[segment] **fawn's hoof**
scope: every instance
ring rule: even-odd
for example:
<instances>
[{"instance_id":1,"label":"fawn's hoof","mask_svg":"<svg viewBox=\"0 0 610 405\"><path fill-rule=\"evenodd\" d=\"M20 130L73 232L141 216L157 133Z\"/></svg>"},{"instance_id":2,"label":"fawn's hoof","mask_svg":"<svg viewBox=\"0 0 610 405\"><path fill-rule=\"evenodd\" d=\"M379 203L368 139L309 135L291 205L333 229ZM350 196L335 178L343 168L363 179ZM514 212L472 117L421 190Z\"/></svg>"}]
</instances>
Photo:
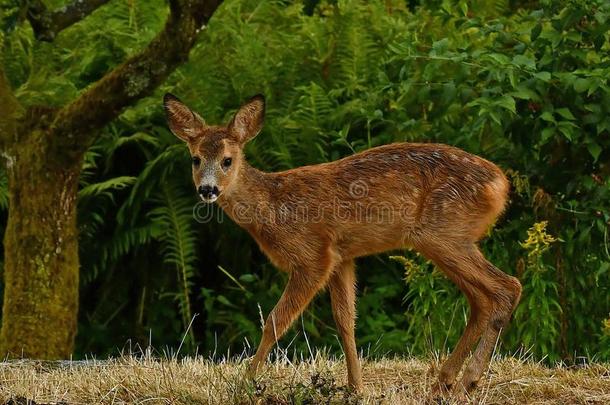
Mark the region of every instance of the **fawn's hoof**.
<instances>
[{"instance_id":1,"label":"fawn's hoof","mask_svg":"<svg viewBox=\"0 0 610 405\"><path fill-rule=\"evenodd\" d=\"M360 382L349 382L348 385L348 390L356 394L361 394L363 391L363 385L362 381L358 381Z\"/></svg>"},{"instance_id":2,"label":"fawn's hoof","mask_svg":"<svg viewBox=\"0 0 610 405\"><path fill-rule=\"evenodd\" d=\"M260 364L257 362L251 362L248 366L246 370L246 377L252 379L256 377L258 373L260 368Z\"/></svg>"},{"instance_id":3,"label":"fawn's hoof","mask_svg":"<svg viewBox=\"0 0 610 405\"><path fill-rule=\"evenodd\" d=\"M476 383L468 385L469 389L466 389L462 382L455 384L449 384L438 380L431 388L430 392L426 400L426 403L431 404L464 404L469 403L470 399L471 399L470 394L476 387Z\"/></svg>"},{"instance_id":4,"label":"fawn's hoof","mask_svg":"<svg viewBox=\"0 0 610 405\"><path fill-rule=\"evenodd\" d=\"M447 404L449 403L448 399L451 394L452 385L440 381L436 381L432 386L428 395L425 402L428 404Z\"/></svg>"},{"instance_id":5,"label":"fawn's hoof","mask_svg":"<svg viewBox=\"0 0 610 405\"><path fill-rule=\"evenodd\" d=\"M475 391L478 386L478 380L474 380L463 377L455 389L455 394L456 398L466 401L470 400L470 394Z\"/></svg>"}]
</instances>

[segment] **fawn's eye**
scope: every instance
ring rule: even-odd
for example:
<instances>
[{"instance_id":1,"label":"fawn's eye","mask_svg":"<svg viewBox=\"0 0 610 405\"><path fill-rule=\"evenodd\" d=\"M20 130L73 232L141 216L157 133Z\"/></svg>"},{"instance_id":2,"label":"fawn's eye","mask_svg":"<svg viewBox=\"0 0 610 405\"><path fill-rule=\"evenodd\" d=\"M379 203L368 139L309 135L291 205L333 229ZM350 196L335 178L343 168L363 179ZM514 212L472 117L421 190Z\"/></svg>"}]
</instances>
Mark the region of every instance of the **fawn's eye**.
<instances>
[{"instance_id":1,"label":"fawn's eye","mask_svg":"<svg viewBox=\"0 0 610 405\"><path fill-rule=\"evenodd\" d=\"M192 160L193 165L197 167L198 166L201 164L201 159L199 157L195 156L194 157L193 155Z\"/></svg>"},{"instance_id":2,"label":"fawn's eye","mask_svg":"<svg viewBox=\"0 0 610 405\"><path fill-rule=\"evenodd\" d=\"M230 158L225 158L222 163L223 168L227 169L228 168L230 167L232 163L232 159Z\"/></svg>"}]
</instances>

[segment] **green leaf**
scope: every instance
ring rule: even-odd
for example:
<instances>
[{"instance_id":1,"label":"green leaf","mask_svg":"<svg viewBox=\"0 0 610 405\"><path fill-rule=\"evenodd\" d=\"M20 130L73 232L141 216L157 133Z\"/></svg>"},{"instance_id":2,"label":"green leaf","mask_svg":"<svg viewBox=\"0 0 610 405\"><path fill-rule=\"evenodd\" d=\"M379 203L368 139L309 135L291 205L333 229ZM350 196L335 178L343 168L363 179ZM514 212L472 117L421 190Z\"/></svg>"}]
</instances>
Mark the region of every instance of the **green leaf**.
<instances>
[{"instance_id":1,"label":"green leaf","mask_svg":"<svg viewBox=\"0 0 610 405\"><path fill-rule=\"evenodd\" d=\"M443 39L434 42L432 46L433 52L434 54L439 55L445 54L448 49L448 44L449 42L447 38L443 38Z\"/></svg>"},{"instance_id":2,"label":"green leaf","mask_svg":"<svg viewBox=\"0 0 610 405\"><path fill-rule=\"evenodd\" d=\"M599 87L600 84L598 80L591 80L591 84L589 87L587 94L587 96L591 96Z\"/></svg>"},{"instance_id":3,"label":"green leaf","mask_svg":"<svg viewBox=\"0 0 610 405\"><path fill-rule=\"evenodd\" d=\"M553 127L547 127L541 131L541 140L543 144L547 142L548 140L554 136L555 132L555 128Z\"/></svg>"},{"instance_id":4,"label":"green leaf","mask_svg":"<svg viewBox=\"0 0 610 405\"><path fill-rule=\"evenodd\" d=\"M533 76L545 82L549 82L551 79L551 73L544 71L542 71L537 73Z\"/></svg>"},{"instance_id":5,"label":"green leaf","mask_svg":"<svg viewBox=\"0 0 610 405\"><path fill-rule=\"evenodd\" d=\"M600 145L594 141L589 141L591 142L587 143L587 148L589 152L594 159L596 162L598 158L601 153L602 149Z\"/></svg>"},{"instance_id":6,"label":"green leaf","mask_svg":"<svg viewBox=\"0 0 610 405\"><path fill-rule=\"evenodd\" d=\"M514 98L508 95L505 95L500 98L496 103L498 105L510 111L515 114L516 114L516 107Z\"/></svg>"},{"instance_id":7,"label":"green leaf","mask_svg":"<svg viewBox=\"0 0 610 405\"><path fill-rule=\"evenodd\" d=\"M554 111L563 117L569 120L575 120L575 118L574 116L568 108L560 108Z\"/></svg>"},{"instance_id":8,"label":"green leaf","mask_svg":"<svg viewBox=\"0 0 610 405\"><path fill-rule=\"evenodd\" d=\"M501 125L501 122L497 115L492 111L488 113L490 114L489 115L493 121L497 123L499 125Z\"/></svg>"},{"instance_id":9,"label":"green leaf","mask_svg":"<svg viewBox=\"0 0 610 405\"><path fill-rule=\"evenodd\" d=\"M511 96L515 98L526 100L539 100L540 98L537 93L533 90L524 86L518 86L516 90L510 93Z\"/></svg>"},{"instance_id":10,"label":"green leaf","mask_svg":"<svg viewBox=\"0 0 610 405\"><path fill-rule=\"evenodd\" d=\"M557 127L559 131L563 134L565 138L571 141L573 140L574 126L575 125L568 121L562 121L558 123Z\"/></svg>"},{"instance_id":11,"label":"green leaf","mask_svg":"<svg viewBox=\"0 0 610 405\"><path fill-rule=\"evenodd\" d=\"M597 134L600 134L605 131L610 131L610 119L605 119L603 122L599 123L596 127Z\"/></svg>"},{"instance_id":12,"label":"green leaf","mask_svg":"<svg viewBox=\"0 0 610 405\"><path fill-rule=\"evenodd\" d=\"M534 41L538 38L542 30L542 25L539 23L532 28L530 35L531 40Z\"/></svg>"},{"instance_id":13,"label":"green leaf","mask_svg":"<svg viewBox=\"0 0 610 405\"><path fill-rule=\"evenodd\" d=\"M244 274L239 277L239 280L244 282L248 283L256 281L256 276L252 274Z\"/></svg>"},{"instance_id":14,"label":"green leaf","mask_svg":"<svg viewBox=\"0 0 610 405\"><path fill-rule=\"evenodd\" d=\"M507 56L503 54L496 53L492 53L487 56L489 57L500 64L503 65L510 63L511 59Z\"/></svg>"},{"instance_id":15,"label":"green leaf","mask_svg":"<svg viewBox=\"0 0 610 405\"><path fill-rule=\"evenodd\" d=\"M547 111L545 111L540 115L540 119L541 119L545 121L555 123L556 121L551 112Z\"/></svg>"},{"instance_id":16,"label":"green leaf","mask_svg":"<svg viewBox=\"0 0 610 405\"><path fill-rule=\"evenodd\" d=\"M509 81L512 87L515 88L517 87L517 80L515 76L515 72L513 69L509 69L508 73Z\"/></svg>"},{"instance_id":17,"label":"green leaf","mask_svg":"<svg viewBox=\"0 0 610 405\"><path fill-rule=\"evenodd\" d=\"M574 82L573 86L576 92L580 93L584 92L590 88L592 84L590 79L584 78L577 78Z\"/></svg>"},{"instance_id":18,"label":"green leaf","mask_svg":"<svg viewBox=\"0 0 610 405\"><path fill-rule=\"evenodd\" d=\"M461 0L458 4L463 16L467 16L468 12L468 2L463 0Z\"/></svg>"},{"instance_id":19,"label":"green leaf","mask_svg":"<svg viewBox=\"0 0 610 405\"><path fill-rule=\"evenodd\" d=\"M559 130L564 136L567 140L572 141L573 132L571 129L564 127L558 127Z\"/></svg>"},{"instance_id":20,"label":"green leaf","mask_svg":"<svg viewBox=\"0 0 610 405\"><path fill-rule=\"evenodd\" d=\"M518 66L525 67L532 70L536 68L535 61L532 59L524 55L517 55L512 59L513 64L517 65Z\"/></svg>"},{"instance_id":21,"label":"green leaf","mask_svg":"<svg viewBox=\"0 0 610 405\"><path fill-rule=\"evenodd\" d=\"M223 295L218 295L217 298L218 301L222 304L229 306L234 306L229 300L228 298Z\"/></svg>"}]
</instances>

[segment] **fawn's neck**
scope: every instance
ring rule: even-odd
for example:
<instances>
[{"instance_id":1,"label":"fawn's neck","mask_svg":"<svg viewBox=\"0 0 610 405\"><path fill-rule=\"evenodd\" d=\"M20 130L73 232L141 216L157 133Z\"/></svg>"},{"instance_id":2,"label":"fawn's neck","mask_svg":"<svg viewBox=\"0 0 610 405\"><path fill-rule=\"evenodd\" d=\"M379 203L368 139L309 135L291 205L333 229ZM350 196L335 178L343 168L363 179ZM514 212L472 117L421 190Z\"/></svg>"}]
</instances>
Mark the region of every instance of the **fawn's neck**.
<instances>
[{"instance_id":1,"label":"fawn's neck","mask_svg":"<svg viewBox=\"0 0 610 405\"><path fill-rule=\"evenodd\" d=\"M227 215L236 223L248 229L250 229L264 222L264 218L271 214L273 207L271 203L271 197L274 193L274 187L273 174L263 172L251 166L245 160L240 168L239 172L234 180L230 190L218 199L218 203Z\"/></svg>"}]
</instances>

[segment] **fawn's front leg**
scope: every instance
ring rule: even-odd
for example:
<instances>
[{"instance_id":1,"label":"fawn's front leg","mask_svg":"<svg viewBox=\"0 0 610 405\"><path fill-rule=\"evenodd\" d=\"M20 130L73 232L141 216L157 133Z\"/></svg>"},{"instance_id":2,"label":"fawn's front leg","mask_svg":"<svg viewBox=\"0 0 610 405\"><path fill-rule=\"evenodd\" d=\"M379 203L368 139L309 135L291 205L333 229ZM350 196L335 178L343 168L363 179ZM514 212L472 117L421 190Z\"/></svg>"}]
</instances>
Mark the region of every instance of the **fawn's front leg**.
<instances>
[{"instance_id":1,"label":"fawn's front leg","mask_svg":"<svg viewBox=\"0 0 610 405\"><path fill-rule=\"evenodd\" d=\"M263 331L262 338L257 351L249 367L249 373L252 377L261 365L266 359L272 347L283 335L298 316L302 313L319 290L323 288L327 281L331 272L331 268L300 268L292 272L285 289L280 299L266 320Z\"/></svg>"}]
</instances>

